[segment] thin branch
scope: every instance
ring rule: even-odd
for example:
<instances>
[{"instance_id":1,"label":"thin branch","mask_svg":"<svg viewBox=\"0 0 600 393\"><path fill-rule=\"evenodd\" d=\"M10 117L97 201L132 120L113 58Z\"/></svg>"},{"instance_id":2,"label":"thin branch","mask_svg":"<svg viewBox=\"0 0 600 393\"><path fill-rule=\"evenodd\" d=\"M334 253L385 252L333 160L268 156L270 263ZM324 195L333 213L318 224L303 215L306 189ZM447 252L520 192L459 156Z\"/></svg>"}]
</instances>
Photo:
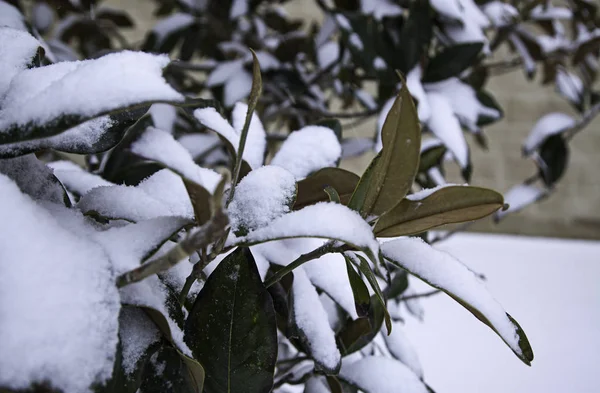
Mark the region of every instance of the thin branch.
<instances>
[{"instance_id":1,"label":"thin branch","mask_svg":"<svg viewBox=\"0 0 600 393\"><path fill-rule=\"evenodd\" d=\"M597 103L589 109L575 125L569 129L565 130L565 138L567 141L571 140L574 136L586 127L594 118L600 114L600 103Z\"/></svg>"},{"instance_id":2,"label":"thin branch","mask_svg":"<svg viewBox=\"0 0 600 393\"><path fill-rule=\"evenodd\" d=\"M163 256L142 265L137 268L123 274L117 278L117 287L120 288L133 283L138 282L152 275L165 271L169 269L185 258L190 256L194 252L199 249L207 246L219 239L226 233L226 228L229 222L227 215L222 210L218 210L207 223L197 229Z\"/></svg>"},{"instance_id":3,"label":"thin branch","mask_svg":"<svg viewBox=\"0 0 600 393\"><path fill-rule=\"evenodd\" d=\"M413 299L429 297L435 295L442 292L440 291L442 290L437 289L426 292L413 294L400 297L396 300L400 301L404 301Z\"/></svg>"}]
</instances>

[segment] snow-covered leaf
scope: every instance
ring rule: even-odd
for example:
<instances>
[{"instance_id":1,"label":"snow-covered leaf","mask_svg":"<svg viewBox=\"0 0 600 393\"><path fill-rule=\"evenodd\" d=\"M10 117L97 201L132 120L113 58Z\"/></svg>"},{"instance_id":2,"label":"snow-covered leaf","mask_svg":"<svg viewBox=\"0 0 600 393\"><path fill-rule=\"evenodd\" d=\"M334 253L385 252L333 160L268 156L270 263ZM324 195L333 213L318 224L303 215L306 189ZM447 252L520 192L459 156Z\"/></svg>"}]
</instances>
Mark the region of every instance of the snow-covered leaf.
<instances>
[{"instance_id":1,"label":"snow-covered leaf","mask_svg":"<svg viewBox=\"0 0 600 393\"><path fill-rule=\"evenodd\" d=\"M263 284L250 251L244 248L239 248L223 260L209 277L198 296L185 323L185 340L192 349L195 359L202 363L206 372L204 392L211 393L252 391L253 392L267 392L272 388L275 363L277 356L277 329L272 300Z\"/></svg>"},{"instance_id":2,"label":"snow-covered leaf","mask_svg":"<svg viewBox=\"0 0 600 393\"><path fill-rule=\"evenodd\" d=\"M0 359L0 387L11 390L26 390L33 384L47 384L66 393L91 392L90 386L95 383L102 384L111 377L118 338L119 299L110 262L102 248L96 243L85 238L78 228L70 228L63 219L56 218L49 212L21 193L16 185L5 176L0 175L0 214L12 225L4 225L0 239L0 345L2 352Z\"/></svg>"},{"instance_id":3,"label":"snow-covered leaf","mask_svg":"<svg viewBox=\"0 0 600 393\"><path fill-rule=\"evenodd\" d=\"M573 104L577 106L581 104L584 89L583 82L578 76L571 72L567 71L563 69L558 69L556 76L556 91L560 94Z\"/></svg>"},{"instance_id":4,"label":"snow-covered leaf","mask_svg":"<svg viewBox=\"0 0 600 393\"><path fill-rule=\"evenodd\" d=\"M350 384L357 387L363 391L373 393L428 393L429 391L426 385L406 366L402 363L394 359L376 356L369 356L348 364L343 363L339 377Z\"/></svg>"},{"instance_id":5,"label":"snow-covered leaf","mask_svg":"<svg viewBox=\"0 0 600 393\"><path fill-rule=\"evenodd\" d=\"M571 19L573 16L573 12L569 8L565 7L558 7L548 4L539 4L531 10L530 14L531 18L539 20Z\"/></svg>"},{"instance_id":6,"label":"snow-covered leaf","mask_svg":"<svg viewBox=\"0 0 600 393\"><path fill-rule=\"evenodd\" d=\"M68 190L80 196L84 195L90 190L96 187L103 186L109 186L114 185L98 175L88 172L78 165L71 161L55 161L48 164L48 166L54 170L54 174Z\"/></svg>"},{"instance_id":7,"label":"snow-covered leaf","mask_svg":"<svg viewBox=\"0 0 600 393\"><path fill-rule=\"evenodd\" d=\"M348 280L351 286L354 299L356 314L359 317L367 317L370 306L370 295L368 290L364 282L361 277L354 269L352 265L351 261L346 258L346 267L348 276Z\"/></svg>"},{"instance_id":8,"label":"snow-covered leaf","mask_svg":"<svg viewBox=\"0 0 600 393\"><path fill-rule=\"evenodd\" d=\"M420 122L426 122L431 115L431 108L428 101L425 91L421 82L423 74L422 66L419 64L412 69L407 75L406 81L408 89L411 94L418 102L417 109ZM381 126L383 127L383 122ZM381 129L378 131L381 132Z\"/></svg>"},{"instance_id":9,"label":"snow-covered leaf","mask_svg":"<svg viewBox=\"0 0 600 393\"><path fill-rule=\"evenodd\" d=\"M374 229L375 234L379 237L393 237L417 234L443 225L476 220L489 215L501 208L504 203L502 195L492 190L476 187L447 184L433 189L426 189L420 192L409 195L391 210L380 217Z\"/></svg>"},{"instance_id":10,"label":"snow-covered leaf","mask_svg":"<svg viewBox=\"0 0 600 393\"><path fill-rule=\"evenodd\" d=\"M20 72L31 66L40 46L40 42L27 32L7 27L0 27L0 59L3 59L0 63L0 109L3 106L2 101L12 79ZM0 2L0 10L4 7Z\"/></svg>"},{"instance_id":11,"label":"snow-covered leaf","mask_svg":"<svg viewBox=\"0 0 600 393\"><path fill-rule=\"evenodd\" d=\"M482 10L490 20L493 25L497 27L503 27L510 24L515 21L519 14L518 10L512 5L498 0L494 0L487 3L482 6Z\"/></svg>"},{"instance_id":12,"label":"snow-covered leaf","mask_svg":"<svg viewBox=\"0 0 600 393\"><path fill-rule=\"evenodd\" d=\"M495 220L499 221L507 215L521 210L528 205L536 202L547 196L548 191L534 185L521 184L512 188L504 194L504 200L509 206L508 210L498 211L495 215Z\"/></svg>"},{"instance_id":13,"label":"snow-covered leaf","mask_svg":"<svg viewBox=\"0 0 600 393\"><path fill-rule=\"evenodd\" d=\"M562 113L554 112L542 116L537 122L529 134L523 145L522 149L525 156L529 156L550 136L561 133L575 125L575 120L572 116Z\"/></svg>"},{"instance_id":14,"label":"snow-covered leaf","mask_svg":"<svg viewBox=\"0 0 600 393\"><path fill-rule=\"evenodd\" d=\"M423 370L416 351L404 333L402 324L395 322L394 321L391 335L383 335L387 348L394 358L406 365L415 375L421 379L423 379Z\"/></svg>"},{"instance_id":15,"label":"snow-covered leaf","mask_svg":"<svg viewBox=\"0 0 600 393\"><path fill-rule=\"evenodd\" d=\"M144 50L152 50L162 52L167 52L172 48L168 48L172 45L175 46L174 39L178 34L193 24L195 20L194 16L192 14L180 12L176 12L161 20L153 27L148 36L144 45Z\"/></svg>"},{"instance_id":16,"label":"snow-covered leaf","mask_svg":"<svg viewBox=\"0 0 600 393\"><path fill-rule=\"evenodd\" d=\"M371 168L366 171L351 199L349 206L359 211L364 215L373 214L381 214L393 208L408 192L411 188L418 169L421 135L421 130L418 115L411 96L405 83L393 104L387 116L381 132L383 146L382 150L372 163Z\"/></svg>"},{"instance_id":17,"label":"snow-covered leaf","mask_svg":"<svg viewBox=\"0 0 600 393\"><path fill-rule=\"evenodd\" d=\"M305 178L310 174L323 168L336 166L337 161L341 158L341 146L333 130L327 127L321 126L307 126L290 134L270 163L276 165L288 170L299 180Z\"/></svg>"},{"instance_id":18,"label":"snow-covered leaf","mask_svg":"<svg viewBox=\"0 0 600 393\"><path fill-rule=\"evenodd\" d=\"M122 349L122 366L126 375L131 375L138 367L143 358L148 355L149 349L151 345L159 341L160 337L160 332L153 322L141 309L129 306L122 308L119 318L119 336Z\"/></svg>"},{"instance_id":19,"label":"snow-covered leaf","mask_svg":"<svg viewBox=\"0 0 600 393\"><path fill-rule=\"evenodd\" d=\"M247 174L236 187L235 194L228 208L228 214L232 228L236 234L242 235L254 230L265 226L275 219L289 212L295 200L296 184L294 176L284 169L276 166L264 166Z\"/></svg>"},{"instance_id":20,"label":"snow-covered leaf","mask_svg":"<svg viewBox=\"0 0 600 393\"><path fill-rule=\"evenodd\" d=\"M168 56L158 56L140 52L124 51L107 55L97 59L75 62L64 62L22 71L13 79L6 93L0 113L0 143L4 144L56 135L91 119L110 113L127 110L133 107L146 105L157 101L182 102L185 98L170 86L162 76L162 69L169 63Z\"/></svg>"},{"instance_id":21,"label":"snow-covered leaf","mask_svg":"<svg viewBox=\"0 0 600 393\"><path fill-rule=\"evenodd\" d=\"M401 238L381 244L381 251L385 258L438 289L442 290L462 305L481 321L487 325L499 335L520 360L529 365L533 359L533 352L524 332L518 324L489 293L473 272L453 257L445 252L436 250L418 238Z\"/></svg>"},{"instance_id":22,"label":"snow-covered leaf","mask_svg":"<svg viewBox=\"0 0 600 393\"><path fill-rule=\"evenodd\" d=\"M319 299L319 296L316 290L311 284L305 272L301 269L297 269L294 273L294 281L292 287L292 318L295 328L299 330L300 338L305 344L310 355L314 359L316 366L329 374L333 374L337 373L341 365L341 355L336 345L335 334L330 328L327 315Z\"/></svg>"}]
</instances>

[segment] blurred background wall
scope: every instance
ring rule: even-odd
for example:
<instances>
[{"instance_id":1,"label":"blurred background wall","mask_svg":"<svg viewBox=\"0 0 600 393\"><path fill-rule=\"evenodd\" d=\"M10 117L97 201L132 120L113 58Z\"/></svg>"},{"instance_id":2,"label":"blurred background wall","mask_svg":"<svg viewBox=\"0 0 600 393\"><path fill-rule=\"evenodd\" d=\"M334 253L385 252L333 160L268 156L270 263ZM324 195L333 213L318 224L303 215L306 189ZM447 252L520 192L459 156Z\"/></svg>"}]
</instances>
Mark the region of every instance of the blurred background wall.
<instances>
[{"instance_id":1,"label":"blurred background wall","mask_svg":"<svg viewBox=\"0 0 600 393\"><path fill-rule=\"evenodd\" d=\"M473 231L573 238L600 239L600 119L596 119L570 143L570 165L554 194L549 198L518 213L509 216L496 225L490 218L482 220L468 229ZM486 87L505 110L505 119L484 130L489 140L489 150L484 151L467 138L470 143L474 170L471 184L492 188L502 193L535 173L536 169L531 161L521 158L521 144L535 123L542 115L556 111L577 115L567 103L553 92L553 87L542 87L538 81L528 82L521 70L492 78ZM152 13L154 2L147 0L108 0L105 4L128 10L139 24L128 36L135 41L143 40L143 32L154 24ZM313 0L294 0L285 7L291 15L308 20L316 20L320 17ZM359 173L366 167L373 155L366 156L346 161L341 166ZM371 136L375 129L375 118L358 128L344 129L346 135ZM450 180L461 182L457 171L450 173Z\"/></svg>"}]
</instances>

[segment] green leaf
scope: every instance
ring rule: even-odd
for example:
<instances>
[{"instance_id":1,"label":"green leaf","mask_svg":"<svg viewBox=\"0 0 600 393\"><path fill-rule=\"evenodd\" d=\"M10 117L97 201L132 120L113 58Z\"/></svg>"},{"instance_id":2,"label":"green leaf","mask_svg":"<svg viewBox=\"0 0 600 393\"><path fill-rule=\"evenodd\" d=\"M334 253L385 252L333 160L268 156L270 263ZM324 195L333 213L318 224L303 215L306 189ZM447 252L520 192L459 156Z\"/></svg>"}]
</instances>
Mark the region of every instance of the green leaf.
<instances>
[{"instance_id":1,"label":"green leaf","mask_svg":"<svg viewBox=\"0 0 600 393\"><path fill-rule=\"evenodd\" d=\"M547 187L552 187L563 175L567 167L569 156L569 148L563 136L559 134L556 134L549 137L544 141L539 150L539 157L538 161L539 171L541 177Z\"/></svg>"},{"instance_id":2,"label":"green leaf","mask_svg":"<svg viewBox=\"0 0 600 393\"><path fill-rule=\"evenodd\" d=\"M326 186L324 190L324 191L329 197L330 201L336 203L341 204L340 196L334 188L330 186Z\"/></svg>"},{"instance_id":3,"label":"green leaf","mask_svg":"<svg viewBox=\"0 0 600 393\"><path fill-rule=\"evenodd\" d=\"M379 301L378 302L374 294L370 301L370 306L368 318L359 318L355 320L349 319L341 331L337 334L336 339L341 352L343 356L350 354L359 350L371 342L374 337L380 332L384 317L384 309Z\"/></svg>"},{"instance_id":4,"label":"green leaf","mask_svg":"<svg viewBox=\"0 0 600 393\"><path fill-rule=\"evenodd\" d=\"M206 374L204 393L266 393L271 391L277 350L276 320L272 300L262 282L251 253L247 248L239 248L224 259L209 277L196 300L185 323L185 340L196 358L204 367Z\"/></svg>"},{"instance_id":5,"label":"green leaf","mask_svg":"<svg viewBox=\"0 0 600 393\"><path fill-rule=\"evenodd\" d=\"M338 168L323 168L298 182L298 189L297 198L294 207L296 210L315 203L328 200L328 196L324 188L331 187L336 190L340 198L341 204L347 204L360 178L355 174L346 170Z\"/></svg>"},{"instance_id":6,"label":"green leaf","mask_svg":"<svg viewBox=\"0 0 600 393\"><path fill-rule=\"evenodd\" d=\"M198 225L202 225L210 219L211 215L211 210L210 205L212 196L211 196L210 192L200 185L192 181L190 181L182 177L192 205L196 222Z\"/></svg>"},{"instance_id":7,"label":"green leaf","mask_svg":"<svg viewBox=\"0 0 600 393\"><path fill-rule=\"evenodd\" d=\"M406 198L390 211L380 217L374 229L376 236L383 237L392 237L412 235L426 231L443 225L476 220L491 214L501 208L504 203L503 196L495 191L483 188L466 186L449 186L441 188L423 199L413 200Z\"/></svg>"},{"instance_id":8,"label":"green leaf","mask_svg":"<svg viewBox=\"0 0 600 393\"><path fill-rule=\"evenodd\" d=\"M388 334L390 334L392 327L391 323L391 319L386 307L386 300L379 286L379 284L375 275L371 269L367 261L360 255L354 254L359 260L358 267L361 272L365 277L369 283L375 293L377 299L381 305L383 310L386 327Z\"/></svg>"},{"instance_id":9,"label":"green leaf","mask_svg":"<svg viewBox=\"0 0 600 393\"><path fill-rule=\"evenodd\" d=\"M483 43L478 42L456 44L443 50L430 60L425 70L423 78L423 83L429 83L438 82L453 77L457 77L466 69L474 64L483 47Z\"/></svg>"},{"instance_id":10,"label":"green leaf","mask_svg":"<svg viewBox=\"0 0 600 393\"><path fill-rule=\"evenodd\" d=\"M409 15L400 33L401 51L400 55L403 60L404 65L402 70L405 74L409 72L418 64L422 57L426 55L433 33L431 9L428 1L418 0L412 2Z\"/></svg>"},{"instance_id":11,"label":"green leaf","mask_svg":"<svg viewBox=\"0 0 600 393\"><path fill-rule=\"evenodd\" d=\"M190 358L182 354L174 348L168 345L164 345L150 357L150 361L147 362L140 390L146 393L163 393L167 392L188 393L203 393L203 375L202 366Z\"/></svg>"},{"instance_id":12,"label":"green leaf","mask_svg":"<svg viewBox=\"0 0 600 393\"><path fill-rule=\"evenodd\" d=\"M374 160L363 176L365 184L359 184L357 191L361 188L359 193L355 192L357 198L356 203L363 199L360 210L363 215L375 214L379 215L389 210L399 203L410 190L419 166L421 135L420 125L416 109L405 82L402 88L387 116L382 131L382 137L383 149Z\"/></svg>"},{"instance_id":13,"label":"green leaf","mask_svg":"<svg viewBox=\"0 0 600 393\"><path fill-rule=\"evenodd\" d=\"M364 317L368 316L368 312L370 307L370 297L369 292L361 277L354 269L351 262L346 255L344 255L346 262L347 271L349 280L353 293L356 311L359 317Z\"/></svg>"},{"instance_id":14,"label":"green leaf","mask_svg":"<svg viewBox=\"0 0 600 393\"><path fill-rule=\"evenodd\" d=\"M447 151L446 145L441 144L440 145L434 146L422 152L420 158L419 164L419 168L418 172L425 172L431 168L440 165L444 156Z\"/></svg>"}]
</instances>

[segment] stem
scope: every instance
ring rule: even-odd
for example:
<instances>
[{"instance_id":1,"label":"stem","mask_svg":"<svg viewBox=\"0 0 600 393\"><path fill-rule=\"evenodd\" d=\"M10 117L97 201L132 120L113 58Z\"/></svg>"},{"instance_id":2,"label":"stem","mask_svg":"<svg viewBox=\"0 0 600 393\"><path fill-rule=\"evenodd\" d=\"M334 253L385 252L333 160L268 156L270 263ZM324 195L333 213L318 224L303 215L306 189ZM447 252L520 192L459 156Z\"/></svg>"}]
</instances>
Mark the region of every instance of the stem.
<instances>
[{"instance_id":1,"label":"stem","mask_svg":"<svg viewBox=\"0 0 600 393\"><path fill-rule=\"evenodd\" d=\"M397 299L399 301L404 301L419 298L429 297L435 295L442 292L440 291L442 290L437 289L426 292L414 294L405 296L403 296Z\"/></svg>"},{"instance_id":2,"label":"stem","mask_svg":"<svg viewBox=\"0 0 600 393\"><path fill-rule=\"evenodd\" d=\"M218 210L206 224L197 229L173 248L169 252L162 256L121 275L117 279L117 287L120 288L133 283L138 282L150 276L167 270L182 260L190 255L196 250L200 248L205 247L222 237L226 232L226 228L229 222L227 215L222 210Z\"/></svg>"},{"instance_id":3,"label":"stem","mask_svg":"<svg viewBox=\"0 0 600 393\"><path fill-rule=\"evenodd\" d=\"M342 250L341 248L335 246L333 241L331 241L318 248L308 253L304 254L300 256L295 260L286 266L279 270L268 279L265 283L265 287L268 288L276 283L289 273L298 267L307 262L320 257L326 254L331 253L338 252Z\"/></svg>"}]
</instances>

